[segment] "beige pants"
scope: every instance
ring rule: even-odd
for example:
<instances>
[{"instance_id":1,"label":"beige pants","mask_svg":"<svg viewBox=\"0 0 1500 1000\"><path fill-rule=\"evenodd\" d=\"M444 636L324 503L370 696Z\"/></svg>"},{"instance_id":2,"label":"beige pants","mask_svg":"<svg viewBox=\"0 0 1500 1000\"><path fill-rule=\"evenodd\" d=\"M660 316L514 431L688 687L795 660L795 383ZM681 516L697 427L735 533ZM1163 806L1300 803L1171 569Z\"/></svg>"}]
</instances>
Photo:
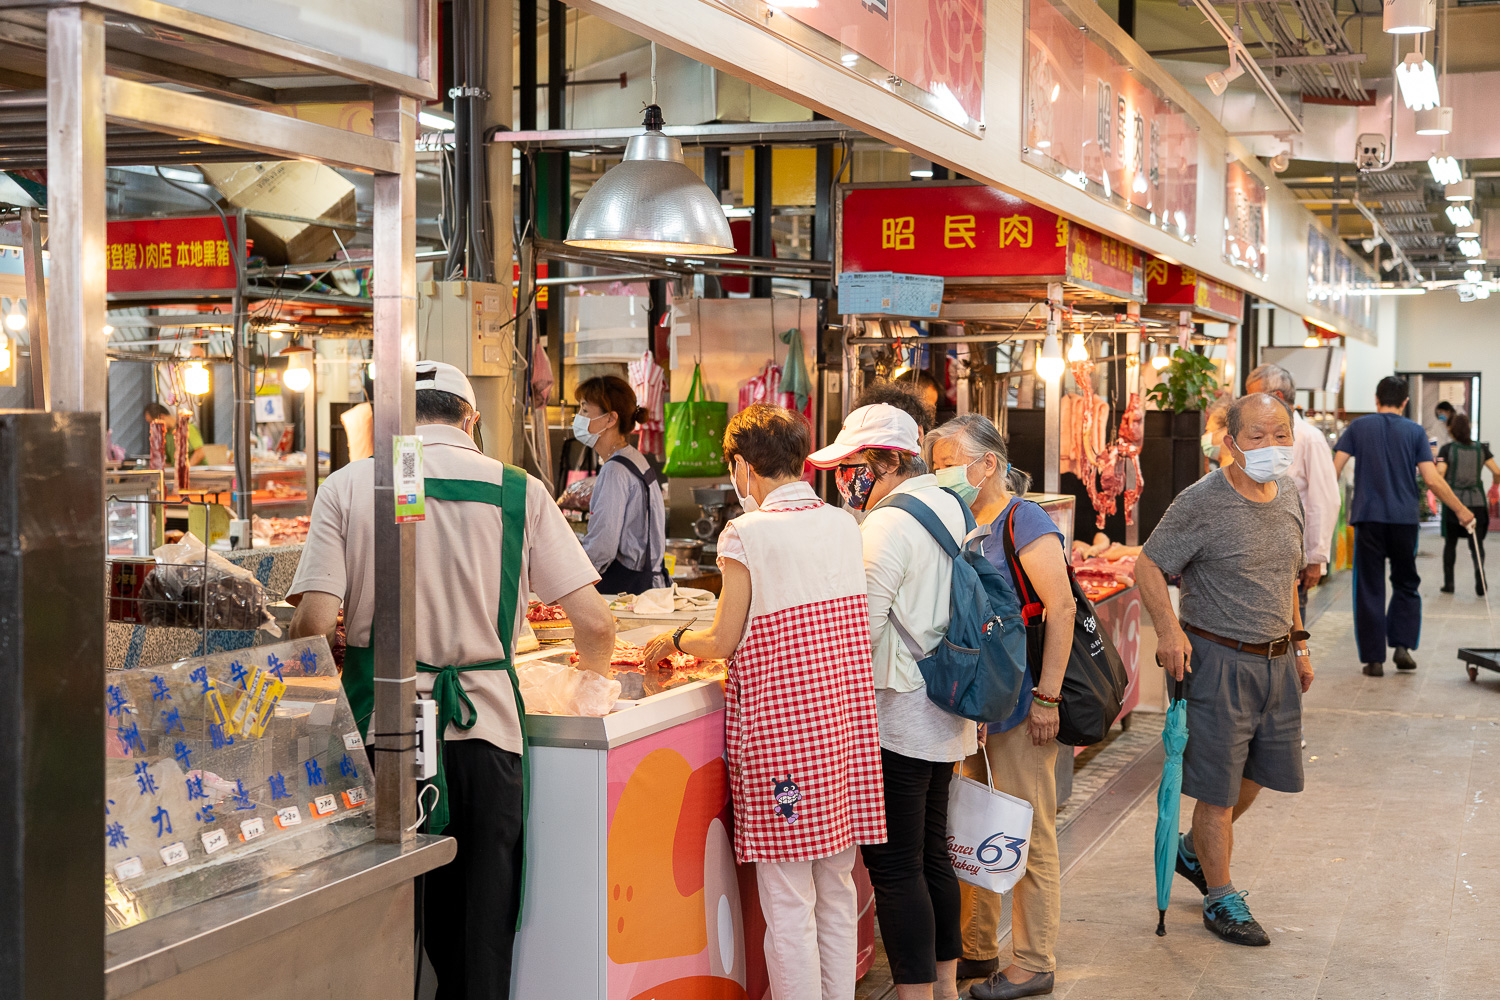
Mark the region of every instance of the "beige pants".
<instances>
[{"instance_id":1,"label":"beige pants","mask_svg":"<svg viewBox=\"0 0 1500 1000\"><path fill-rule=\"evenodd\" d=\"M851 847L837 855L809 862L755 864L761 906L767 925L764 949L773 1000L848 1000L855 995L857 952L857 898L852 872L857 848Z\"/></svg>"},{"instance_id":2,"label":"beige pants","mask_svg":"<svg viewBox=\"0 0 1500 1000\"><path fill-rule=\"evenodd\" d=\"M1060 922L1060 870L1056 831L1057 798L1055 768L1060 745L1055 741L1036 748L1024 723L1004 733L989 733L983 752L988 755L995 788L1029 802L1035 810L1025 874L1012 891L1012 945L1015 965L1034 973L1055 971L1055 951ZM997 958L1002 895L962 884L963 951L965 959L984 960ZM984 763L976 753L964 762L964 774L985 781Z\"/></svg>"}]
</instances>

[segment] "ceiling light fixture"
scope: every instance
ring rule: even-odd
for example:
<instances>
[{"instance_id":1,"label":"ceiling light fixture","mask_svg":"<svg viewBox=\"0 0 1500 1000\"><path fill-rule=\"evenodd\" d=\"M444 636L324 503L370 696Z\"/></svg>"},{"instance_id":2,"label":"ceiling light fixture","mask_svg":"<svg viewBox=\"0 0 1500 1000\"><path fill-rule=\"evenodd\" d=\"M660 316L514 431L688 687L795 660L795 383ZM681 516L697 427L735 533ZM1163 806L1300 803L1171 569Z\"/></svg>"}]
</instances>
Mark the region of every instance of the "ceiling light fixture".
<instances>
[{"instance_id":1,"label":"ceiling light fixture","mask_svg":"<svg viewBox=\"0 0 1500 1000\"><path fill-rule=\"evenodd\" d=\"M285 358L287 366L282 377L282 383L289 391L300 392L306 390L311 383L312 378L313 348L297 345L291 345L278 352L277 356Z\"/></svg>"},{"instance_id":2,"label":"ceiling light fixture","mask_svg":"<svg viewBox=\"0 0 1500 1000\"><path fill-rule=\"evenodd\" d=\"M1163 370L1172 362L1168 350L1159 345L1155 345L1155 354L1151 361L1152 368L1159 372Z\"/></svg>"},{"instance_id":3,"label":"ceiling light fixture","mask_svg":"<svg viewBox=\"0 0 1500 1000\"><path fill-rule=\"evenodd\" d=\"M1479 282L1483 280L1484 276L1482 270L1470 268L1464 272L1464 280L1471 282Z\"/></svg>"},{"instance_id":4,"label":"ceiling light fixture","mask_svg":"<svg viewBox=\"0 0 1500 1000\"><path fill-rule=\"evenodd\" d=\"M1474 258L1479 256L1482 252L1482 248L1478 239L1464 239L1459 241L1459 249L1460 253L1469 258Z\"/></svg>"},{"instance_id":5,"label":"ceiling light fixture","mask_svg":"<svg viewBox=\"0 0 1500 1000\"><path fill-rule=\"evenodd\" d=\"M1445 187L1445 199L1451 202L1462 202L1473 201L1475 196L1475 181L1471 179L1461 179L1447 183Z\"/></svg>"},{"instance_id":6,"label":"ceiling light fixture","mask_svg":"<svg viewBox=\"0 0 1500 1000\"><path fill-rule=\"evenodd\" d=\"M1462 172L1456 159L1450 155L1438 156L1434 154L1427 161L1433 179L1437 184L1452 185L1462 180Z\"/></svg>"},{"instance_id":7,"label":"ceiling light fixture","mask_svg":"<svg viewBox=\"0 0 1500 1000\"><path fill-rule=\"evenodd\" d=\"M455 127L452 119L437 113L426 111L419 111L418 120L420 125L439 131L452 131Z\"/></svg>"},{"instance_id":8,"label":"ceiling light fixture","mask_svg":"<svg viewBox=\"0 0 1500 1000\"><path fill-rule=\"evenodd\" d=\"M1089 356L1087 343L1082 333L1074 333L1067 356L1067 360L1074 363L1087 361Z\"/></svg>"},{"instance_id":9,"label":"ceiling light fixture","mask_svg":"<svg viewBox=\"0 0 1500 1000\"><path fill-rule=\"evenodd\" d=\"M211 390L211 378L208 370L201 361L192 361L182 369L182 380L184 389L191 395L200 396L206 395Z\"/></svg>"},{"instance_id":10,"label":"ceiling light fixture","mask_svg":"<svg viewBox=\"0 0 1500 1000\"><path fill-rule=\"evenodd\" d=\"M5 318L5 326L11 330L15 331L19 331L26 328L27 324L27 318L18 305L15 309L7 314Z\"/></svg>"},{"instance_id":11,"label":"ceiling light fixture","mask_svg":"<svg viewBox=\"0 0 1500 1000\"><path fill-rule=\"evenodd\" d=\"M1415 111L1415 134L1433 136L1446 136L1452 133L1453 110L1451 107L1442 106Z\"/></svg>"},{"instance_id":12,"label":"ceiling light fixture","mask_svg":"<svg viewBox=\"0 0 1500 1000\"><path fill-rule=\"evenodd\" d=\"M1455 203L1447 206L1445 212L1451 223L1457 227L1471 225L1474 221L1472 214L1467 206L1461 203Z\"/></svg>"},{"instance_id":13,"label":"ceiling light fixture","mask_svg":"<svg viewBox=\"0 0 1500 1000\"><path fill-rule=\"evenodd\" d=\"M569 246L632 253L722 254L735 252L733 236L717 196L685 164L680 141L662 133L665 126L660 107L654 104L645 108L644 132L629 139L622 163L607 171L587 192L575 212L565 241Z\"/></svg>"},{"instance_id":14,"label":"ceiling light fixture","mask_svg":"<svg viewBox=\"0 0 1500 1000\"><path fill-rule=\"evenodd\" d=\"M1036 372L1049 382L1058 380L1062 375L1065 365L1056 333L1047 333L1040 354L1035 363Z\"/></svg>"},{"instance_id":15,"label":"ceiling light fixture","mask_svg":"<svg viewBox=\"0 0 1500 1000\"><path fill-rule=\"evenodd\" d=\"M1377 234L1361 240L1361 245L1365 253L1372 253L1378 247L1384 244L1384 239Z\"/></svg>"},{"instance_id":16,"label":"ceiling light fixture","mask_svg":"<svg viewBox=\"0 0 1500 1000\"><path fill-rule=\"evenodd\" d=\"M1418 111L1437 107L1440 101L1436 71L1431 62L1418 50L1408 54L1396 70L1397 81L1406 107Z\"/></svg>"},{"instance_id":17,"label":"ceiling light fixture","mask_svg":"<svg viewBox=\"0 0 1500 1000\"><path fill-rule=\"evenodd\" d=\"M1464 226L1456 227L1456 236L1462 239L1478 239L1480 234L1477 222Z\"/></svg>"},{"instance_id":18,"label":"ceiling light fixture","mask_svg":"<svg viewBox=\"0 0 1500 1000\"><path fill-rule=\"evenodd\" d=\"M1225 70L1212 72L1205 77L1205 81L1211 91L1216 97L1224 93L1231 82L1243 75L1245 71L1244 67L1240 64L1237 52L1231 49L1229 63Z\"/></svg>"},{"instance_id":19,"label":"ceiling light fixture","mask_svg":"<svg viewBox=\"0 0 1500 1000\"><path fill-rule=\"evenodd\" d=\"M1318 337L1310 336L1305 339L1303 347L1308 348L1316 348L1322 346L1322 342Z\"/></svg>"},{"instance_id":20,"label":"ceiling light fixture","mask_svg":"<svg viewBox=\"0 0 1500 1000\"><path fill-rule=\"evenodd\" d=\"M1431 31L1435 28L1436 14L1436 0L1385 0L1383 14L1383 31L1392 34L1417 34Z\"/></svg>"}]
</instances>

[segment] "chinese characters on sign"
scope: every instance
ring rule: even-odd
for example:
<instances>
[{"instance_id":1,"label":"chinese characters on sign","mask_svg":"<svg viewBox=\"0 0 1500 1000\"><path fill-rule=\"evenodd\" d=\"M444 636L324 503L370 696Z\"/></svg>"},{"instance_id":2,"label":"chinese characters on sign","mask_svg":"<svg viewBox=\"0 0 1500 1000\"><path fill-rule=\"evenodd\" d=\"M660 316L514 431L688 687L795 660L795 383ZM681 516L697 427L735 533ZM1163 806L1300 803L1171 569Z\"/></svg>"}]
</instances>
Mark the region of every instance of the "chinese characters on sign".
<instances>
[{"instance_id":1,"label":"chinese characters on sign","mask_svg":"<svg viewBox=\"0 0 1500 1000\"><path fill-rule=\"evenodd\" d=\"M1027 0L1027 76L1024 109L1023 158L1182 240L1196 241L1198 134L1194 121L1126 63L1123 57L1094 33L1083 32L1053 0Z\"/></svg>"},{"instance_id":2,"label":"chinese characters on sign","mask_svg":"<svg viewBox=\"0 0 1500 1000\"><path fill-rule=\"evenodd\" d=\"M1152 258L1145 264L1147 304L1156 305L1189 307L1199 314L1226 322L1242 322L1244 297L1241 291L1184 267L1156 258Z\"/></svg>"},{"instance_id":3,"label":"chinese characters on sign","mask_svg":"<svg viewBox=\"0 0 1500 1000\"><path fill-rule=\"evenodd\" d=\"M234 255L235 218L228 219L228 234L219 216L119 221L108 223L105 249L108 291L113 294L165 291L229 291L237 286L237 271Z\"/></svg>"},{"instance_id":4,"label":"chinese characters on sign","mask_svg":"<svg viewBox=\"0 0 1500 1000\"><path fill-rule=\"evenodd\" d=\"M949 278L976 277L1047 277L1071 281L1126 298L1143 298L1142 255L1132 247L1081 226L1072 226L1055 214L994 189L978 185L895 185L888 187L854 188L845 193L842 216L842 272L920 271Z\"/></svg>"}]
</instances>

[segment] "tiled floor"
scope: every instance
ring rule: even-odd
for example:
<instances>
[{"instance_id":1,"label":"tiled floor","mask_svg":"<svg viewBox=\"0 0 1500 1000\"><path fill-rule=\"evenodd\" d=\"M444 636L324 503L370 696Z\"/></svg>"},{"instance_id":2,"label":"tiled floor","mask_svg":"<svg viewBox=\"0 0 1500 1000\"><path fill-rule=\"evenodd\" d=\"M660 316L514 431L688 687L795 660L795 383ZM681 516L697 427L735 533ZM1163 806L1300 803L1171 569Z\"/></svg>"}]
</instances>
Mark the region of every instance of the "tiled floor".
<instances>
[{"instance_id":1,"label":"tiled floor","mask_svg":"<svg viewBox=\"0 0 1500 1000\"><path fill-rule=\"evenodd\" d=\"M1424 531L1421 542L1425 619L1417 673L1364 678L1354 652L1348 573L1334 583L1328 610L1315 622L1312 644L1318 677L1305 702L1306 790L1297 796L1267 793L1237 825L1233 880L1273 939L1270 948L1248 949L1222 943L1202 928L1200 898L1178 878L1164 938L1153 934L1156 917L1151 856L1156 810L1154 793L1130 811L1117 828L1065 877L1057 996L1075 1000L1270 998L1348 1000L1384 997L1441 1000L1500 998L1500 827L1493 809L1500 800L1500 674L1485 671L1471 684L1454 651L1461 646L1500 647L1500 637L1471 588L1440 596L1439 538Z\"/></svg>"}]
</instances>

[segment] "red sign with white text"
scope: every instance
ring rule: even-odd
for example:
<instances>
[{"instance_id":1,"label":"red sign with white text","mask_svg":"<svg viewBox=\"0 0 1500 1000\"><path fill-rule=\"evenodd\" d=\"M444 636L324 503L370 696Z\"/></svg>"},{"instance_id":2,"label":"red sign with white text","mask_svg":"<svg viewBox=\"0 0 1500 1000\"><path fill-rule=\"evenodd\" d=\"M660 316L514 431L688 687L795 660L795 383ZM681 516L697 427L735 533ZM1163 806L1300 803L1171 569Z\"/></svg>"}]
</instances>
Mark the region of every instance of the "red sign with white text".
<instances>
[{"instance_id":1,"label":"red sign with white text","mask_svg":"<svg viewBox=\"0 0 1500 1000\"><path fill-rule=\"evenodd\" d=\"M1147 301L1151 305L1181 306L1197 313L1228 322L1242 322L1244 294L1239 290L1189 269L1153 257L1145 264Z\"/></svg>"},{"instance_id":2,"label":"red sign with white text","mask_svg":"<svg viewBox=\"0 0 1500 1000\"><path fill-rule=\"evenodd\" d=\"M914 185L851 189L845 193L842 215L842 271L891 271L952 277L1038 277L1067 281L1131 299L1140 299L1144 292L1140 252L1119 241L1061 219L1058 215L995 189L979 185Z\"/></svg>"},{"instance_id":3,"label":"red sign with white text","mask_svg":"<svg viewBox=\"0 0 1500 1000\"><path fill-rule=\"evenodd\" d=\"M227 218L228 235L223 221L217 215L200 217L114 221L107 224L107 291L112 294L164 291L233 291L238 285L233 242L237 237L237 219Z\"/></svg>"}]
</instances>

